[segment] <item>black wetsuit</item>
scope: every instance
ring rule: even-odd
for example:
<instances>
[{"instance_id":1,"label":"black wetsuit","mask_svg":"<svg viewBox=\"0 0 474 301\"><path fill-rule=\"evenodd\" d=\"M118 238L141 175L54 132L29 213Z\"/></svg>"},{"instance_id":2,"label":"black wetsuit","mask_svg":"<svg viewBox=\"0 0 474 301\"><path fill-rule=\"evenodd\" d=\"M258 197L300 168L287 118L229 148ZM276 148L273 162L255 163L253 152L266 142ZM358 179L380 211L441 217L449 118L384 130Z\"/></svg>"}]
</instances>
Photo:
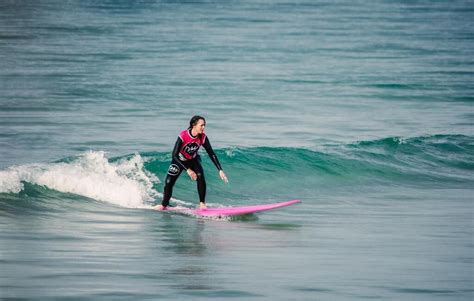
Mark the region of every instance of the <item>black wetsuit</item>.
<instances>
[{"instance_id":1,"label":"black wetsuit","mask_svg":"<svg viewBox=\"0 0 474 301\"><path fill-rule=\"evenodd\" d=\"M172 151L172 161L169 167L165 181L162 205L165 207L169 205L169 201L172 195L173 186L183 170L191 169L197 174L197 186L200 202L205 203L206 189L206 183L203 169L200 162L201 160L200 156L198 155L191 159L186 159L181 153L183 146L183 141L179 136ZM206 150L212 161L218 170L223 170L216 155L212 148L207 136L205 136L202 145ZM191 130L188 130L189 135L192 137ZM198 148L194 151L197 152Z\"/></svg>"}]
</instances>

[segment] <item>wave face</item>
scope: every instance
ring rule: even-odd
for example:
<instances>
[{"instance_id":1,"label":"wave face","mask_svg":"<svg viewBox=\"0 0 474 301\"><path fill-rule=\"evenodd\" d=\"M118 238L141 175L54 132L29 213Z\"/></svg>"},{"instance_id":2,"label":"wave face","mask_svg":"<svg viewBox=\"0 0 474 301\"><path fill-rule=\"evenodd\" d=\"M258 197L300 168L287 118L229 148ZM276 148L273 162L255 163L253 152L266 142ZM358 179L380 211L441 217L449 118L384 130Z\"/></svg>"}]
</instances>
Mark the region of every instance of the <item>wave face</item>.
<instances>
[{"instance_id":1,"label":"wave face","mask_svg":"<svg viewBox=\"0 0 474 301\"><path fill-rule=\"evenodd\" d=\"M473 174L474 166L474 141L472 137L460 135L436 135L423 137L404 138L396 137L338 145L326 145L318 150L278 147L232 148L221 149L217 151L219 158L231 181L230 185L220 185L214 166L203 154L203 163L209 185L208 194L211 203L227 203L226 200L236 203L252 200L270 200L296 198L311 198L318 194L330 194L339 191L351 191L355 189L382 189L387 186L434 188L469 188L474 184ZM73 158L66 158L57 162L32 164L13 166L0 172L0 193L17 194L25 190L26 183L47 188L31 191L44 194L56 192L68 193L129 208L147 207L160 200L162 187L161 181L164 177L171 158L169 153L159 152L135 154L108 159L105 152L87 152ZM175 202L195 197L195 188L183 175L178 182L175 191Z\"/></svg>"}]
</instances>

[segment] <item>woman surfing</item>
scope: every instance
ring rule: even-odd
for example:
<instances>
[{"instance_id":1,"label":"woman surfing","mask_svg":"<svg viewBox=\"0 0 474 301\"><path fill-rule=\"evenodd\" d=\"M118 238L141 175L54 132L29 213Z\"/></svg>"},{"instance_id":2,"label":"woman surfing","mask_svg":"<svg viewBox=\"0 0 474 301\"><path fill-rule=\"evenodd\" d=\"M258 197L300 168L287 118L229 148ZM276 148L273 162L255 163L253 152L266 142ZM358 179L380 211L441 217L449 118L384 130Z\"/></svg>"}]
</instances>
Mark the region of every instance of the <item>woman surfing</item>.
<instances>
[{"instance_id":1,"label":"woman surfing","mask_svg":"<svg viewBox=\"0 0 474 301\"><path fill-rule=\"evenodd\" d=\"M158 210L165 210L169 205L169 201L172 195L173 186L184 169L193 181L197 181L197 186L200 202L199 208L203 209L206 208L205 198L206 194L206 183L203 169L201 165L201 159L198 153L199 148L203 146L219 172L220 177L225 183L229 182L223 170L215 153L212 148L208 138L204 132L206 122L204 117L200 116L192 116L188 129L181 131L175 144L172 154L172 161L169 167L165 181L162 204L153 207Z\"/></svg>"}]
</instances>

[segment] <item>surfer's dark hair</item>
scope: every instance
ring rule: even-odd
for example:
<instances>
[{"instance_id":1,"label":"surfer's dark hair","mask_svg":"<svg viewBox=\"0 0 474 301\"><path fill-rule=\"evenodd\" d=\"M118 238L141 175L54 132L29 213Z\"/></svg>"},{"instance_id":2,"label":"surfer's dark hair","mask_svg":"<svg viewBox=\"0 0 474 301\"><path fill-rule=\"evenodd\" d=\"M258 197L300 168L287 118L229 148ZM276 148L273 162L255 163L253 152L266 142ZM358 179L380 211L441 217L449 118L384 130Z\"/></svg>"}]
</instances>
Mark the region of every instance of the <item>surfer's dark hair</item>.
<instances>
[{"instance_id":1,"label":"surfer's dark hair","mask_svg":"<svg viewBox=\"0 0 474 301\"><path fill-rule=\"evenodd\" d=\"M195 126L196 125L198 121L202 119L204 122L205 124L206 122L206 121L204 117L197 115L196 115L192 117L189 123L189 125L188 129L192 129L194 125Z\"/></svg>"}]
</instances>

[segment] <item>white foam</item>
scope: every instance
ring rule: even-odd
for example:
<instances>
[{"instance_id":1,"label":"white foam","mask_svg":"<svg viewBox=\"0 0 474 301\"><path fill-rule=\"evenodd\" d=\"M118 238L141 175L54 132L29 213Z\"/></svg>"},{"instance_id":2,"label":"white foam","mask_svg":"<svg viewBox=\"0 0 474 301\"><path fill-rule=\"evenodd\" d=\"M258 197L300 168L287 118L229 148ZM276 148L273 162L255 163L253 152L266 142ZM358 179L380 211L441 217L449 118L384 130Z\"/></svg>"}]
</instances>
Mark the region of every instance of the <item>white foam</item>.
<instances>
[{"instance_id":1,"label":"white foam","mask_svg":"<svg viewBox=\"0 0 474 301\"><path fill-rule=\"evenodd\" d=\"M109 162L104 151L95 152L90 151L83 154L71 162L64 163L32 164L12 167L0 172L0 193L19 193L23 188L22 182L28 182L33 184L42 185L61 192L72 193L129 208L141 208L150 207L146 203L155 200L160 194L153 189L153 183L160 181L157 177L145 171L143 167L144 162L140 155L136 154L130 158L114 162Z\"/></svg>"},{"instance_id":2,"label":"white foam","mask_svg":"<svg viewBox=\"0 0 474 301\"><path fill-rule=\"evenodd\" d=\"M16 193L20 192L23 188L23 184L21 183L21 179L19 173L13 170L7 170L5 171L0 171L0 193Z\"/></svg>"}]
</instances>

